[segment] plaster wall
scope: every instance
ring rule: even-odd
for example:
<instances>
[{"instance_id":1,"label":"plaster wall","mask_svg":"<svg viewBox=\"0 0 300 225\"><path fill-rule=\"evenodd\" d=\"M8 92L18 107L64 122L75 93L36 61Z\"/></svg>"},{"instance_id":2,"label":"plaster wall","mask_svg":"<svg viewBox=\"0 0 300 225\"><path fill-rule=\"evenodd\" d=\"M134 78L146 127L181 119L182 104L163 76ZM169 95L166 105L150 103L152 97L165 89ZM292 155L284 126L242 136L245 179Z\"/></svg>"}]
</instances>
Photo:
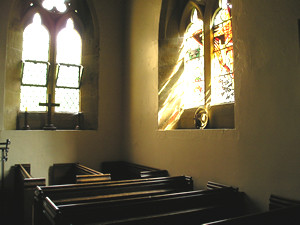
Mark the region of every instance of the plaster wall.
<instances>
[{"instance_id":1,"label":"plaster wall","mask_svg":"<svg viewBox=\"0 0 300 225\"><path fill-rule=\"evenodd\" d=\"M204 188L208 180L219 182L238 187L246 193L256 209L267 209L268 199L271 193L300 200L300 118L300 76L298 22L300 18L300 2L296 0L283 1L277 0L233 0L233 29L234 37L236 101L235 110L235 129L231 130L222 129L218 130L183 130L159 131L157 127L158 94L158 53L159 19L162 0L156 0L146 1L142 0L130 0L128 5L126 21L127 25L125 64L126 90L126 113L124 133L125 158L130 161L169 170L172 175L186 174L193 177L196 188Z\"/></svg>"},{"instance_id":2,"label":"plaster wall","mask_svg":"<svg viewBox=\"0 0 300 225\"><path fill-rule=\"evenodd\" d=\"M45 177L48 181L48 172L49 168L53 163L78 162L98 170L102 161L111 160L117 160L120 155L121 133L122 127L117 119L121 110L122 88L122 83L120 79L122 76L122 50L119 38L122 34L122 0L116 0L108 1L104 0L90 1L93 6L94 18L99 27L100 39L99 45L100 51L100 59L96 66L98 66L100 71L99 78L98 102L99 108L98 130L94 131L36 131L4 130L4 123L5 119L3 115L5 100L5 82L6 42L8 30L7 26L9 15L13 1L0 1L0 7L2 10L0 24L0 131L0 142L4 142L8 137L11 141L10 150L8 154L8 160L5 164L5 183L10 191L14 180L11 174L11 167L16 164L23 163L30 163L32 168L31 171L33 177Z\"/></svg>"}]
</instances>

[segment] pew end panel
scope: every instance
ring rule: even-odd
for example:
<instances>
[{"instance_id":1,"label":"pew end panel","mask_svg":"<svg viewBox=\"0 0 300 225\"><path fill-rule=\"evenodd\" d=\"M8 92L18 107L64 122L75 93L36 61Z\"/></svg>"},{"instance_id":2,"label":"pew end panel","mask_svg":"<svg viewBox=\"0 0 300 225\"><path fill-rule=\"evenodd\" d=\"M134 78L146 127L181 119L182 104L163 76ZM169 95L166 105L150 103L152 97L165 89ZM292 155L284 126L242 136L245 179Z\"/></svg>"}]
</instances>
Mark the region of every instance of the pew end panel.
<instances>
[{"instance_id":1,"label":"pew end panel","mask_svg":"<svg viewBox=\"0 0 300 225\"><path fill-rule=\"evenodd\" d=\"M18 214L19 216L17 220L22 224L31 224L32 218L32 209L33 205L34 191L37 186L45 186L46 184L46 179L44 178L33 178L30 173L30 164L16 164L15 167L15 194Z\"/></svg>"}]
</instances>

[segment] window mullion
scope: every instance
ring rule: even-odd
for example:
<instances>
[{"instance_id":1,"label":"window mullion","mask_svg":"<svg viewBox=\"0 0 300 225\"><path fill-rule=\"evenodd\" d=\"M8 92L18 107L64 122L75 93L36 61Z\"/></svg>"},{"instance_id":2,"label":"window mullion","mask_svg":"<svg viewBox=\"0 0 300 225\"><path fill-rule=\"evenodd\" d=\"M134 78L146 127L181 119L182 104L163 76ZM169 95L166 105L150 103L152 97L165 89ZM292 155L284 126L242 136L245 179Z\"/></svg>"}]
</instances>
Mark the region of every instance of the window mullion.
<instances>
[{"instance_id":1,"label":"window mullion","mask_svg":"<svg viewBox=\"0 0 300 225\"><path fill-rule=\"evenodd\" d=\"M49 50L50 67L48 76L48 80L47 93L51 95L54 102L55 96L55 83L56 65L56 38L57 34L55 29L54 29L50 31L50 37L51 35L50 42L50 52ZM54 107L53 107L50 109L54 111Z\"/></svg>"}]
</instances>

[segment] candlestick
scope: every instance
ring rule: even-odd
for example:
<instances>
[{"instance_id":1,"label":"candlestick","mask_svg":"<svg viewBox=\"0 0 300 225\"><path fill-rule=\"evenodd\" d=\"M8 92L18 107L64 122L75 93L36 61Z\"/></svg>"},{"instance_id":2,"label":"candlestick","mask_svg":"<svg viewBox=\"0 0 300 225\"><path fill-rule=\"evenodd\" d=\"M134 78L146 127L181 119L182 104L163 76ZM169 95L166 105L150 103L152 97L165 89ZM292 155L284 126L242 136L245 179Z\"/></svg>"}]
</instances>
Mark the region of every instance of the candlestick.
<instances>
[{"instance_id":1,"label":"candlestick","mask_svg":"<svg viewBox=\"0 0 300 225\"><path fill-rule=\"evenodd\" d=\"M29 130L30 128L29 124L28 123L28 114L27 107L26 107L24 115L24 125L23 130Z\"/></svg>"}]
</instances>

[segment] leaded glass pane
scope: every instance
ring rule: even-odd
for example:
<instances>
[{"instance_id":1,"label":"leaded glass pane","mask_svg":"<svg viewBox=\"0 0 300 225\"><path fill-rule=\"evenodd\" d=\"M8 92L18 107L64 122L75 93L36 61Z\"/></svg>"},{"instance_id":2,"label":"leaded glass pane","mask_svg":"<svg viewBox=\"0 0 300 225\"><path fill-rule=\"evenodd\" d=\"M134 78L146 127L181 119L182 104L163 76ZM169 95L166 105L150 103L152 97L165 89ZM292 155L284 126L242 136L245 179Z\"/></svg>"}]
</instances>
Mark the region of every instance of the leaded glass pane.
<instances>
[{"instance_id":1,"label":"leaded glass pane","mask_svg":"<svg viewBox=\"0 0 300 225\"><path fill-rule=\"evenodd\" d=\"M46 107L43 106L39 106L39 103L42 103L46 102L47 98L47 88L45 87L24 86L23 86L21 86L21 97L20 110L23 111L27 110L30 111L46 111Z\"/></svg>"},{"instance_id":2,"label":"leaded glass pane","mask_svg":"<svg viewBox=\"0 0 300 225\"><path fill-rule=\"evenodd\" d=\"M48 65L47 63L35 62L25 62L24 61L23 66L22 85L41 85L45 86L47 83L47 75Z\"/></svg>"},{"instance_id":3,"label":"leaded glass pane","mask_svg":"<svg viewBox=\"0 0 300 225\"><path fill-rule=\"evenodd\" d=\"M214 39L214 51L212 63L211 90L211 104L216 104L234 102L234 80L233 57L233 46L232 35L231 12L231 4L225 4L227 7L219 10L216 15L214 19L214 25L213 29Z\"/></svg>"},{"instance_id":4,"label":"leaded glass pane","mask_svg":"<svg viewBox=\"0 0 300 225\"><path fill-rule=\"evenodd\" d=\"M74 113L79 112L79 89L58 88L57 88L55 90L55 101L56 103L60 103L60 107L56 107L55 110L57 112L65 112Z\"/></svg>"},{"instance_id":5,"label":"leaded glass pane","mask_svg":"<svg viewBox=\"0 0 300 225\"><path fill-rule=\"evenodd\" d=\"M80 76L81 68L78 66L74 66L64 65L60 64L58 70L57 84L57 87L66 87L75 88L79 88L80 82Z\"/></svg>"}]
</instances>

